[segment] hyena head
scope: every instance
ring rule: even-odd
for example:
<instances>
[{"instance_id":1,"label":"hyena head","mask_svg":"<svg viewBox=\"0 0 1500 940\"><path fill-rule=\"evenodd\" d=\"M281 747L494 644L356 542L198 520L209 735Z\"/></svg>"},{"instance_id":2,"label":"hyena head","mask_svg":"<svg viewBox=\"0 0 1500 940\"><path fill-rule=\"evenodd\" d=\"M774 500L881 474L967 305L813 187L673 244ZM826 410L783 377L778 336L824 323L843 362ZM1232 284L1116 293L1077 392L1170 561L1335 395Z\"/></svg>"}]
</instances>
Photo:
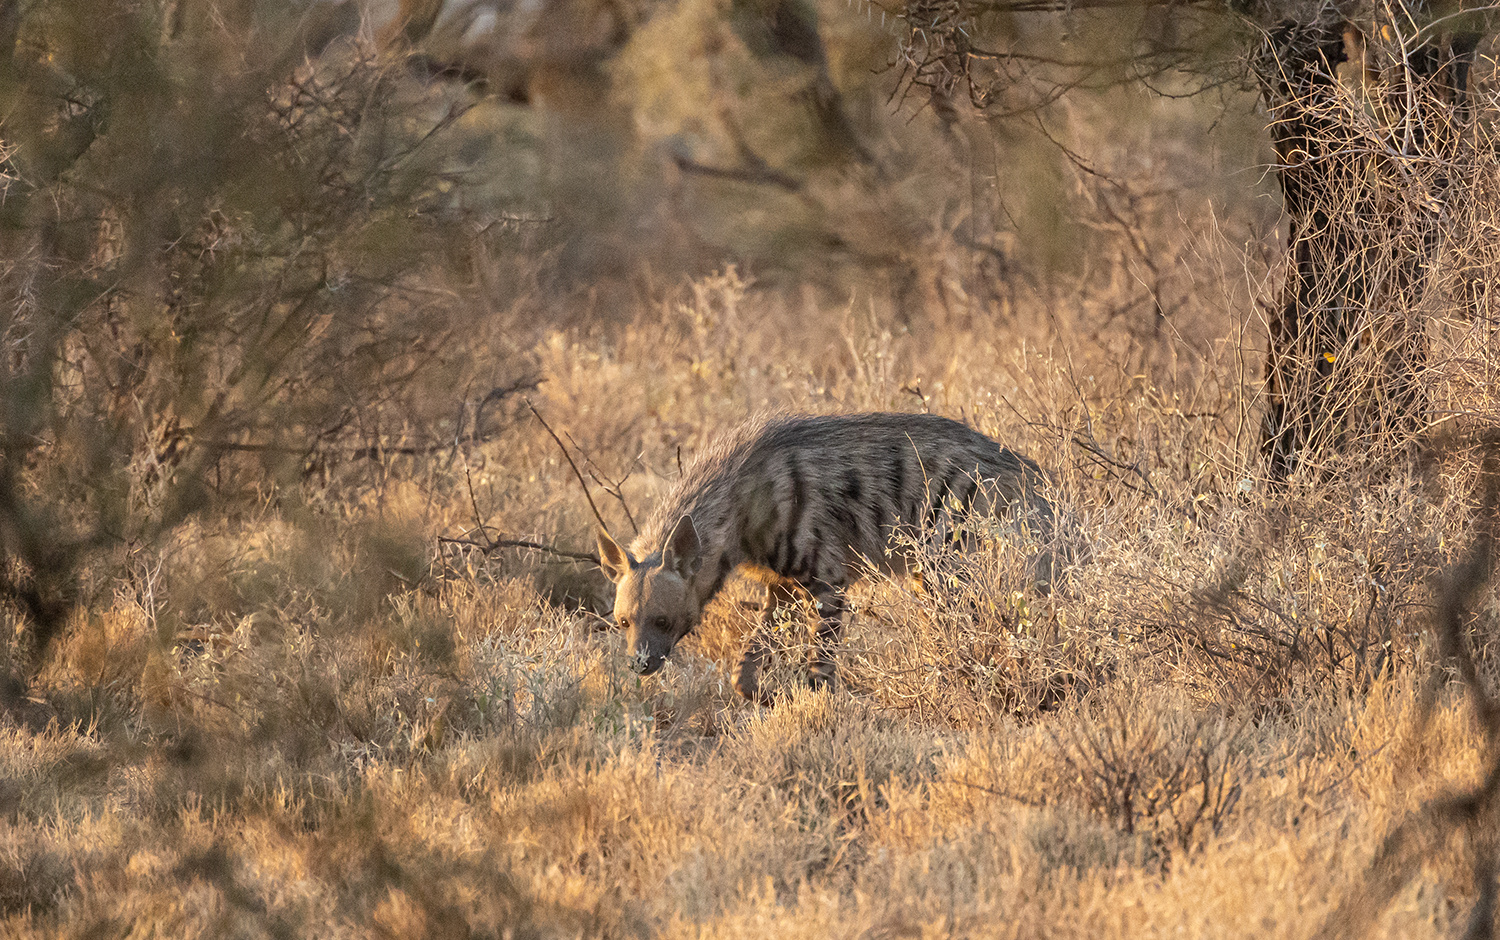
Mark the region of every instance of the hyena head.
<instances>
[{"instance_id":1,"label":"hyena head","mask_svg":"<svg viewBox=\"0 0 1500 940\"><path fill-rule=\"evenodd\" d=\"M625 629L629 664L632 670L643 675L654 673L662 666L675 644L692 630L701 618L701 603L692 581L701 564L701 547L693 522L686 514L677 524L662 550L640 559L634 558L601 528L597 534L602 570L617 585L614 612L617 625Z\"/></svg>"}]
</instances>

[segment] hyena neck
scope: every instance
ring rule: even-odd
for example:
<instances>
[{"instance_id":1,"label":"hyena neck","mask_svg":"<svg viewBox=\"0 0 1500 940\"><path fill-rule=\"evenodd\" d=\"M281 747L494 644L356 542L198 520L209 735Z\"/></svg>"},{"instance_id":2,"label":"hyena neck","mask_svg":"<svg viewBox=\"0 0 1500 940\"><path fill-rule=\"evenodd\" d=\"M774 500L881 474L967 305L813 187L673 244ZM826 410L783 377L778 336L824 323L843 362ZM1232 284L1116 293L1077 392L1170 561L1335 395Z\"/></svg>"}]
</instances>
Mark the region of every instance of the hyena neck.
<instances>
[{"instance_id":1,"label":"hyena neck","mask_svg":"<svg viewBox=\"0 0 1500 940\"><path fill-rule=\"evenodd\" d=\"M700 614L704 606L714 598L724 586L729 575L738 564L738 560L733 557L733 553L719 545L711 548L705 547L701 566L690 582L690 587L697 597Z\"/></svg>"},{"instance_id":2,"label":"hyena neck","mask_svg":"<svg viewBox=\"0 0 1500 940\"><path fill-rule=\"evenodd\" d=\"M676 526L685 515L691 517L700 543L700 565L689 583L700 610L720 592L730 574L743 560L734 485L754 444L757 425L751 423L731 437L717 443L689 469L643 527L637 546L646 553L661 553Z\"/></svg>"},{"instance_id":3,"label":"hyena neck","mask_svg":"<svg viewBox=\"0 0 1500 940\"><path fill-rule=\"evenodd\" d=\"M695 597L699 612L722 590L729 575L743 559L739 557L737 534L730 531L732 526L723 514L715 511L711 500L684 500L665 507L649 522L635 546L638 557L662 558L669 534L684 515L691 515L700 541L699 567L687 584Z\"/></svg>"}]
</instances>

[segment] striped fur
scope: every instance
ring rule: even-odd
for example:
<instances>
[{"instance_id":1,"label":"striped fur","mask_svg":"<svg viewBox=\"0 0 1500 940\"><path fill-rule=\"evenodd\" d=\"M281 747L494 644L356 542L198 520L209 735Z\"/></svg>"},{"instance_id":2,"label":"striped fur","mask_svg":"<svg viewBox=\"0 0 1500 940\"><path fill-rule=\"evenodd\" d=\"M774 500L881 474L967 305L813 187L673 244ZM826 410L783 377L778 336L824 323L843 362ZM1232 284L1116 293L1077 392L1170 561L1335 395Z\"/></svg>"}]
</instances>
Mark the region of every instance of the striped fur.
<instances>
[{"instance_id":1,"label":"striped fur","mask_svg":"<svg viewBox=\"0 0 1500 940\"><path fill-rule=\"evenodd\" d=\"M598 535L603 569L616 584L615 620L626 630L631 667L644 675L659 669L675 644L699 623L704 606L738 569L768 585L762 625L751 637L734 682L740 694L758 701L758 672L766 653L775 607L795 600L799 588L817 600L820 614L809 677L815 687L833 682L832 652L845 609L844 589L871 564L886 571L905 571L908 560L892 546L896 530L947 535L957 511L1023 514L1029 531L1046 542L1052 533L1052 507L1037 491L1043 476L1034 463L959 422L933 415L871 413L842 416L783 416L754 421L725 435L700 456L656 509L627 552L601 530ZM1045 587L1052 577L1052 558L1046 552L1034 562L1035 579Z\"/></svg>"}]
</instances>

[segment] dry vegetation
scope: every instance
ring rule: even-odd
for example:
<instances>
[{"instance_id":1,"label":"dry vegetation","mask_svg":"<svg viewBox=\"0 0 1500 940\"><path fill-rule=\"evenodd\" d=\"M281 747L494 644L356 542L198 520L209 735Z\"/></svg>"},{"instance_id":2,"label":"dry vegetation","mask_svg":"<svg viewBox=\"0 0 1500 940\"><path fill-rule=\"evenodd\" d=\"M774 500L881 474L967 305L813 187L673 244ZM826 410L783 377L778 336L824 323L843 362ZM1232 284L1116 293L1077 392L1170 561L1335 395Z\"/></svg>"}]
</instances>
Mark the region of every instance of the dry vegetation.
<instances>
[{"instance_id":1,"label":"dry vegetation","mask_svg":"<svg viewBox=\"0 0 1500 940\"><path fill-rule=\"evenodd\" d=\"M202 177L137 173L131 140L110 129L68 170L18 160L8 181L6 429L0 523L6 542L4 665L28 681L0 718L0 932L7 936L769 937L1492 936L1497 856L1495 687L1500 596L1490 581L1500 363L1487 284L1500 274L1494 140L1477 160L1485 184L1453 212L1428 306L1430 424L1417 459L1400 446L1329 457L1277 490L1256 453L1262 303L1278 283L1275 210L1214 180L1269 157L1208 130L1255 119L1245 97L1170 101L1118 89L1048 107L1072 131L1073 158L1015 172L1016 206L1055 197L1063 207L975 244L976 187L936 117L850 103L883 168L810 178L784 228L745 207L760 192L745 181L678 179L662 214L574 239L588 196L569 175L533 205L524 182L535 111L420 82L359 43L331 45L314 66L271 49L228 57L234 26L207 22L183 58L152 60L164 75L203 60L245 62L228 98L259 121L197 121L205 102L161 98L182 166L218 154ZM823 412L927 409L964 419L1047 466L1080 563L1051 597L1018 591L1025 558L1005 543L945 563L954 580L869 582L856 591L838 693L808 695L796 681L807 637L791 622L767 680L787 693L773 709L738 700L726 672L750 617L733 588L658 676L633 676L606 621L607 583L590 564L513 542L587 553L593 517L549 427L557 431L618 535L718 428L769 407ZM652 50L708 8L684 2L622 55L651 120L672 129ZM834 76L872 83L864 15L829 13ZM685 269L640 256L631 224L695 244ZM83 55L91 44L46 21L31 34ZM998 161L1039 145L1001 137ZM879 252L827 233L888 239ZM252 128L253 155L225 126Z\"/></svg>"}]
</instances>

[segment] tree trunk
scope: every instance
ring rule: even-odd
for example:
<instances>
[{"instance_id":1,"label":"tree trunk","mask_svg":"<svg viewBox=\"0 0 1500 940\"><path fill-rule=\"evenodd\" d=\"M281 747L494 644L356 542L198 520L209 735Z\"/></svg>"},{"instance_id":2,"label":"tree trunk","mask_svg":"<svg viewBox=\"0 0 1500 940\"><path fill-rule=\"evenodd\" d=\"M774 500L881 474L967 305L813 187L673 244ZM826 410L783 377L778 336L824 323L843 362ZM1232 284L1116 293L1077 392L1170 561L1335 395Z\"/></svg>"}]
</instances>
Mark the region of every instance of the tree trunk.
<instances>
[{"instance_id":1,"label":"tree trunk","mask_svg":"<svg viewBox=\"0 0 1500 940\"><path fill-rule=\"evenodd\" d=\"M1365 33L1336 18L1310 22L1284 22L1271 30L1254 66L1270 119L1289 228L1286 278L1271 323L1265 374L1267 405L1261 442L1273 481L1284 482L1299 466L1336 451L1410 445L1421 425L1424 406L1420 374L1426 359L1425 319L1420 310L1450 188L1461 181L1457 163L1461 131L1469 119L1466 79L1477 37L1463 33L1403 44L1389 24L1370 31L1380 41L1364 42ZM1336 68L1352 57L1362 73L1356 87L1341 83Z\"/></svg>"}]
</instances>

